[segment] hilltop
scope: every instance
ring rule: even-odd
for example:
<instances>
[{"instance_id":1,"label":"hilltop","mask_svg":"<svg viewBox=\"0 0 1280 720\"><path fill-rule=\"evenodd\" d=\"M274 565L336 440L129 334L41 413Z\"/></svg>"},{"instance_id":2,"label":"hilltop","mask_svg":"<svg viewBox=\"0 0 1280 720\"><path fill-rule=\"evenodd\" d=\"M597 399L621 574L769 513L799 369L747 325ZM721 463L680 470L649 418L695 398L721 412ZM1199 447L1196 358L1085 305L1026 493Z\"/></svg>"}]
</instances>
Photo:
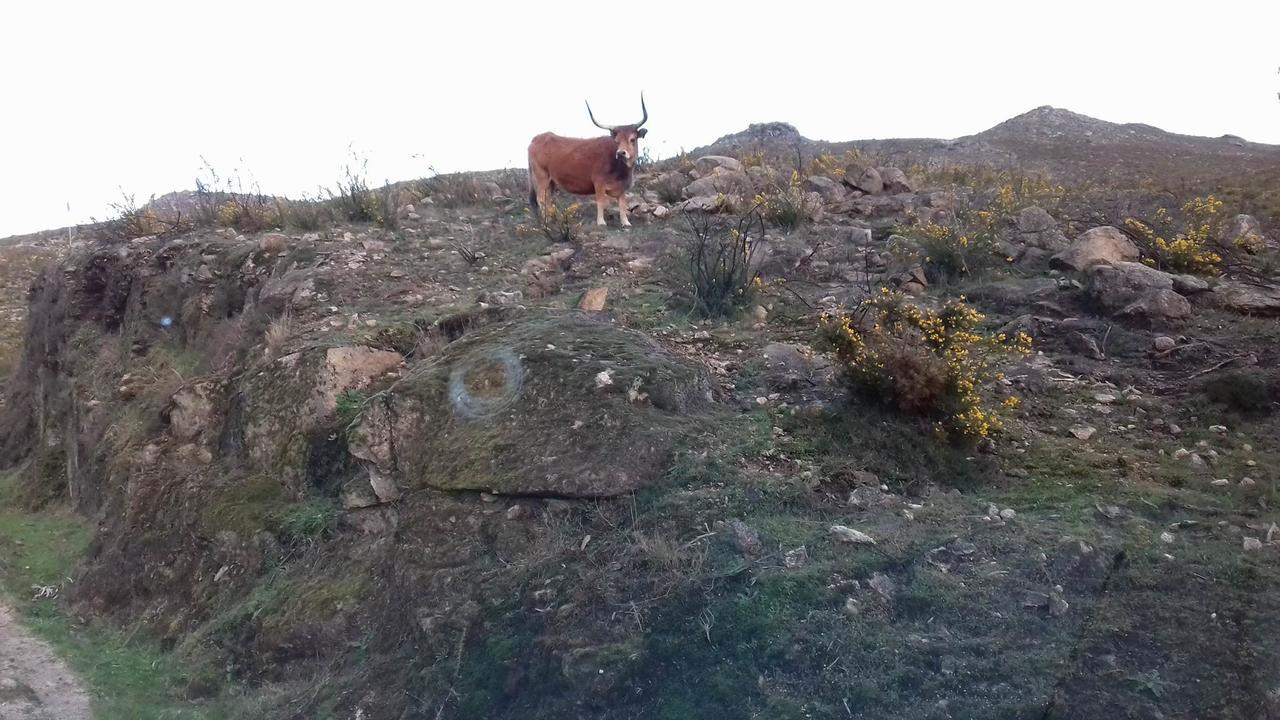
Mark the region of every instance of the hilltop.
<instances>
[{"instance_id":1,"label":"hilltop","mask_svg":"<svg viewBox=\"0 0 1280 720\"><path fill-rule=\"evenodd\" d=\"M1273 177L1280 148L1229 139L1192 138L1041 107L969 138L815 142L784 123L757 124L683 156L641 167L631 199L633 229L591 227L594 207L562 197L547 222L529 217L523 170L443 176L371 189L359 181L326 203L203 191L166 196L102 225L27 237L4 248L4 307L22 321L0 407L0 589L89 681L100 717L423 718L1097 718L1258 718L1278 715L1280 548L1280 217Z\"/></svg>"}]
</instances>

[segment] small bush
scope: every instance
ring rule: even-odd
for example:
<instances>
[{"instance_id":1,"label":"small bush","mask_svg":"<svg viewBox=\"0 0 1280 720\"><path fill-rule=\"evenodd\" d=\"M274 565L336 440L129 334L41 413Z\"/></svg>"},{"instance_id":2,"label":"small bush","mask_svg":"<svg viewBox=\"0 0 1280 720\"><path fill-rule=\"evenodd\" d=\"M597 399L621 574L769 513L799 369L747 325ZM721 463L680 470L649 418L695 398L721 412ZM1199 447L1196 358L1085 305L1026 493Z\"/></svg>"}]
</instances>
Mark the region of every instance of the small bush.
<instances>
[{"instance_id":1,"label":"small bush","mask_svg":"<svg viewBox=\"0 0 1280 720\"><path fill-rule=\"evenodd\" d=\"M756 206L738 216L736 223L731 224L718 216L684 213L689 229L682 258L688 273L688 286L695 311L707 317L728 315L749 302L762 284L755 257L764 228L761 208Z\"/></svg>"},{"instance_id":2,"label":"small bush","mask_svg":"<svg viewBox=\"0 0 1280 720\"><path fill-rule=\"evenodd\" d=\"M756 196L755 203L759 208L761 217L769 223L789 232L812 219L820 209L818 205L801 186L801 179L798 171L793 171L785 188L775 183L769 184L764 191Z\"/></svg>"},{"instance_id":3,"label":"small bush","mask_svg":"<svg viewBox=\"0 0 1280 720\"><path fill-rule=\"evenodd\" d=\"M1280 398L1280 386L1275 387L1255 371L1234 371L1224 372L1205 381L1202 386L1203 392L1210 401L1224 406L1233 411L1248 415L1266 414L1274 410L1273 397Z\"/></svg>"},{"instance_id":4,"label":"small bush","mask_svg":"<svg viewBox=\"0 0 1280 720\"><path fill-rule=\"evenodd\" d=\"M1215 239L1221 235L1225 218L1222 201L1211 195L1205 197L1195 197L1181 207L1182 222L1177 222L1166 208L1158 208L1150 221L1127 217L1125 224L1130 236L1138 240L1147 252L1144 262L1159 269L1174 272L1205 274L1215 274L1223 258L1210 248Z\"/></svg>"},{"instance_id":5,"label":"small bush","mask_svg":"<svg viewBox=\"0 0 1280 720\"><path fill-rule=\"evenodd\" d=\"M174 234L190 230L193 226L189 219L185 219L180 216L172 217L163 216L152 207L154 197L143 207L138 206L133 195L122 192L122 200L110 206L116 217L106 223L106 232L109 237L119 240L127 240L141 237Z\"/></svg>"},{"instance_id":6,"label":"small bush","mask_svg":"<svg viewBox=\"0 0 1280 720\"><path fill-rule=\"evenodd\" d=\"M245 233L259 232L266 229L282 227L285 221L282 202L261 192L256 183L251 178L247 184L236 169L230 176L221 176L205 159L204 164L204 175L196 178L196 186L194 220L201 225L229 227Z\"/></svg>"},{"instance_id":7,"label":"small bush","mask_svg":"<svg viewBox=\"0 0 1280 720\"><path fill-rule=\"evenodd\" d=\"M931 221L899 229L899 233L913 241L914 247L895 247L895 252L919 261L931 281L972 276L991 266L997 257L998 246L994 229L999 217L991 211L957 212L954 222L942 224Z\"/></svg>"},{"instance_id":8,"label":"small bush","mask_svg":"<svg viewBox=\"0 0 1280 720\"><path fill-rule=\"evenodd\" d=\"M324 227L325 223L332 220L328 207L321 202L312 200L290 200L282 203L280 212L284 224L295 229L308 232L318 231Z\"/></svg>"},{"instance_id":9,"label":"small bush","mask_svg":"<svg viewBox=\"0 0 1280 720\"><path fill-rule=\"evenodd\" d=\"M535 228L539 231L552 243L574 243L579 241L583 225L580 218L581 203L575 202L562 208L553 201L548 199L547 206L540 211L530 210L534 216Z\"/></svg>"},{"instance_id":10,"label":"small bush","mask_svg":"<svg viewBox=\"0 0 1280 720\"><path fill-rule=\"evenodd\" d=\"M971 441L987 437L1002 426L996 410L989 407L989 398L996 394L993 387L1002 377L995 368L998 355L1029 353L1031 338L1021 333L1014 337L985 334L978 327L985 317L959 299L936 309L922 308L908 303L905 296L881 288L880 293L864 301L852 315L824 315L819 328L822 342L834 351L847 381L855 394L908 415L936 418L936 431L957 440ZM1004 407L1016 407L1018 399L1010 395L1001 402Z\"/></svg>"},{"instance_id":11,"label":"small bush","mask_svg":"<svg viewBox=\"0 0 1280 720\"><path fill-rule=\"evenodd\" d=\"M340 216L351 222L373 222L377 217L378 200L370 188L366 177L367 171L367 159L360 158L352 151L350 162L343 166L342 174L334 188L326 191L331 202Z\"/></svg>"}]
</instances>

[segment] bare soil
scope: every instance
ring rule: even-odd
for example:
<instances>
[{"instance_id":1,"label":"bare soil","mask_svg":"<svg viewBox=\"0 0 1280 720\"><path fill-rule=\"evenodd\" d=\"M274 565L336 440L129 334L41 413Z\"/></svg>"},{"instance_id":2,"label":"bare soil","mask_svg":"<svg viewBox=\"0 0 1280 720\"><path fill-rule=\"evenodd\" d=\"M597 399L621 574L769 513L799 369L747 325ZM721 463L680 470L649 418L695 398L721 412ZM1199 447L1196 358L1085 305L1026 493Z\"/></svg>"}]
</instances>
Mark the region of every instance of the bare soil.
<instances>
[{"instance_id":1,"label":"bare soil","mask_svg":"<svg viewBox=\"0 0 1280 720\"><path fill-rule=\"evenodd\" d=\"M19 625L10 609L0 604L0 720L88 720L92 718L88 695L77 678L46 644L35 638Z\"/></svg>"}]
</instances>

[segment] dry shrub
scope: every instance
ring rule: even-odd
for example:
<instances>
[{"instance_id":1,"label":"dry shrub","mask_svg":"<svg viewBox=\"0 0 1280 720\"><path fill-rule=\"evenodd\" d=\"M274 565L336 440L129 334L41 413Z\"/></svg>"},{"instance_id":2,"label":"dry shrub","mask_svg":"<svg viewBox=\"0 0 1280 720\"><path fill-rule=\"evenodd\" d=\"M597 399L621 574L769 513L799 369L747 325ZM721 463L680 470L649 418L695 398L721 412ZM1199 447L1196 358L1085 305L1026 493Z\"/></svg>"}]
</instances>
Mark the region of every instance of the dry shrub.
<instances>
[{"instance_id":1,"label":"dry shrub","mask_svg":"<svg viewBox=\"0 0 1280 720\"><path fill-rule=\"evenodd\" d=\"M761 283L759 267L756 256L765 228L760 206L755 206L738 216L735 223L721 217L685 211L688 230L680 259L687 270L687 290L696 312L707 317L726 316L750 302Z\"/></svg>"},{"instance_id":2,"label":"dry shrub","mask_svg":"<svg viewBox=\"0 0 1280 720\"><path fill-rule=\"evenodd\" d=\"M293 333L293 321L291 313L287 312L271 320L264 334L264 344L268 357L274 358L279 356L286 343Z\"/></svg>"}]
</instances>

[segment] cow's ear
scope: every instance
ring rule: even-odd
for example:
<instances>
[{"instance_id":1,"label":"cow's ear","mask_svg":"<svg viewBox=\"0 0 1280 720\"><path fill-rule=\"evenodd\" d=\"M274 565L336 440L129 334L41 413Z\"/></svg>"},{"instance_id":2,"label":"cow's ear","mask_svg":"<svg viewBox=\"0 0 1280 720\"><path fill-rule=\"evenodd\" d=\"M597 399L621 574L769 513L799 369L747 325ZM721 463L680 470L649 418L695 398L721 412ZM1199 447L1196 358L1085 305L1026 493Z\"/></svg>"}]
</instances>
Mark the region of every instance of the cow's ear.
<instances>
[{"instance_id":1,"label":"cow's ear","mask_svg":"<svg viewBox=\"0 0 1280 720\"><path fill-rule=\"evenodd\" d=\"M640 139L645 137L647 133L647 129L642 128L637 130L637 135Z\"/></svg>"}]
</instances>

